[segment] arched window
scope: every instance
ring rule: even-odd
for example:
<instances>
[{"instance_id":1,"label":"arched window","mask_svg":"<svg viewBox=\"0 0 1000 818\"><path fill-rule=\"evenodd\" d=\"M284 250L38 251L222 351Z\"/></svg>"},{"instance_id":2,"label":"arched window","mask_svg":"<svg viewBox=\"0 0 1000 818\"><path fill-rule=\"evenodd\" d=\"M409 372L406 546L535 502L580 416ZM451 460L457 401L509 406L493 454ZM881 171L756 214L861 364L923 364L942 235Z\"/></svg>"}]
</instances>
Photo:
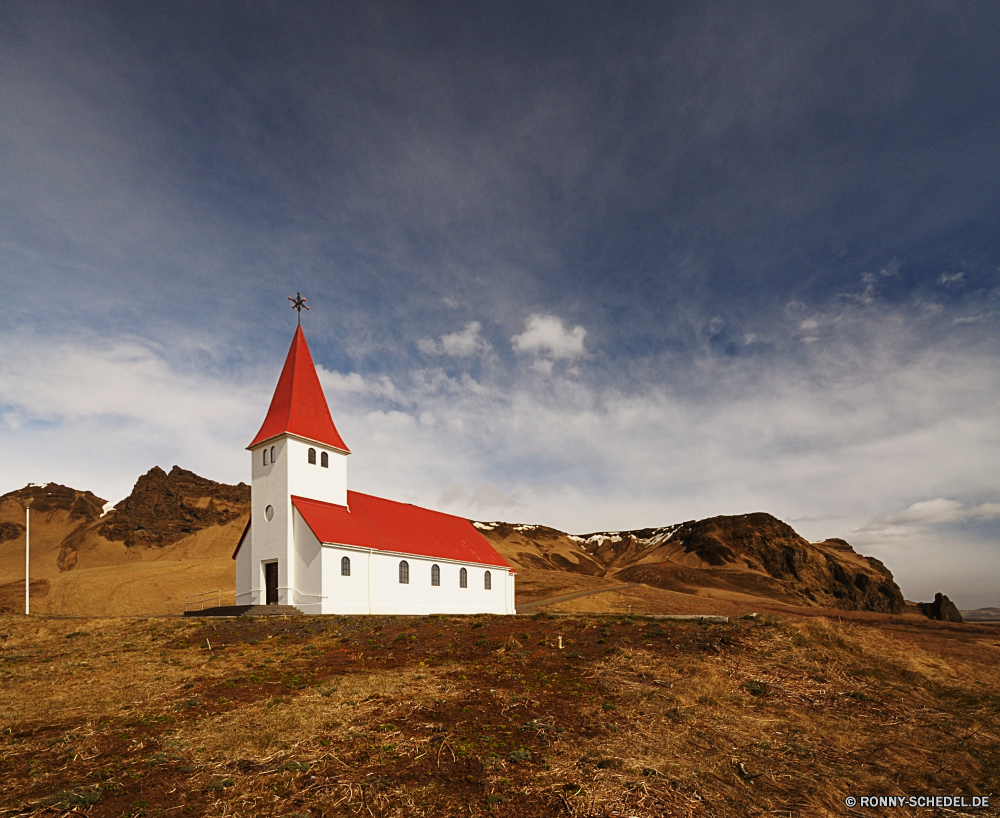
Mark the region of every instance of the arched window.
<instances>
[{"instance_id":1,"label":"arched window","mask_svg":"<svg viewBox=\"0 0 1000 818\"><path fill-rule=\"evenodd\" d=\"M484 575L484 586L485 590L491 590L491 573L487 570Z\"/></svg>"},{"instance_id":2,"label":"arched window","mask_svg":"<svg viewBox=\"0 0 1000 818\"><path fill-rule=\"evenodd\" d=\"M266 447L263 451L263 465L266 466L268 465L268 451Z\"/></svg>"},{"instance_id":3,"label":"arched window","mask_svg":"<svg viewBox=\"0 0 1000 818\"><path fill-rule=\"evenodd\" d=\"M467 571L464 567L460 569L459 577L460 583L459 583L461 588L468 588L468 580Z\"/></svg>"},{"instance_id":4,"label":"arched window","mask_svg":"<svg viewBox=\"0 0 1000 818\"><path fill-rule=\"evenodd\" d=\"M434 564L431 568L431 586L440 586L440 570L438 565Z\"/></svg>"},{"instance_id":5,"label":"arched window","mask_svg":"<svg viewBox=\"0 0 1000 818\"><path fill-rule=\"evenodd\" d=\"M270 458L272 465L275 461L275 448L273 445L270 450Z\"/></svg>"},{"instance_id":6,"label":"arched window","mask_svg":"<svg viewBox=\"0 0 1000 818\"><path fill-rule=\"evenodd\" d=\"M409 584L409 567L407 561L404 560L399 563L399 584Z\"/></svg>"},{"instance_id":7,"label":"arched window","mask_svg":"<svg viewBox=\"0 0 1000 818\"><path fill-rule=\"evenodd\" d=\"M350 560L347 556L343 556L341 562L341 572L342 576L351 576L351 571Z\"/></svg>"},{"instance_id":8,"label":"arched window","mask_svg":"<svg viewBox=\"0 0 1000 818\"><path fill-rule=\"evenodd\" d=\"M328 453L324 451L321 453L320 462L321 467L328 468L329 464L329 460Z\"/></svg>"},{"instance_id":9,"label":"arched window","mask_svg":"<svg viewBox=\"0 0 1000 818\"><path fill-rule=\"evenodd\" d=\"M308 463L314 465L316 464L316 450L313 448L308 448Z\"/></svg>"}]
</instances>

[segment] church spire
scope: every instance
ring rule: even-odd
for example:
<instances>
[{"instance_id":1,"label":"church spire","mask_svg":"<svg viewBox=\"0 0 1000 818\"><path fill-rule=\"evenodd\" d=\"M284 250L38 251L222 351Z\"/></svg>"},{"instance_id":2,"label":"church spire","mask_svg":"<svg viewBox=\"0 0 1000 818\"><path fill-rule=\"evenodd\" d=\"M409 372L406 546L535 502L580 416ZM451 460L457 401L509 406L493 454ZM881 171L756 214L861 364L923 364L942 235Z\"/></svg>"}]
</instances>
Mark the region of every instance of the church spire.
<instances>
[{"instance_id":1,"label":"church spire","mask_svg":"<svg viewBox=\"0 0 1000 818\"><path fill-rule=\"evenodd\" d=\"M267 414L263 424L253 441L247 448L252 449L258 445L285 433L324 445L348 454L349 450L335 427L301 327L298 325Z\"/></svg>"}]
</instances>

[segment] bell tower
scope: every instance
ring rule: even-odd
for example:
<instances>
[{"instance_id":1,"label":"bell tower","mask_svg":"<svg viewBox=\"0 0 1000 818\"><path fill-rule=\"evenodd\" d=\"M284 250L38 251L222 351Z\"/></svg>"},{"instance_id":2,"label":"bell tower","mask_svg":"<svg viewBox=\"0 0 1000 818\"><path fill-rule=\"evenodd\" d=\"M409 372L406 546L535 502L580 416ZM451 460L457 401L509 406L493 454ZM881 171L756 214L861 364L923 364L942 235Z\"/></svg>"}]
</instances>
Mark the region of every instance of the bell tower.
<instances>
[{"instance_id":1,"label":"bell tower","mask_svg":"<svg viewBox=\"0 0 1000 818\"><path fill-rule=\"evenodd\" d=\"M252 458L250 555L249 580L257 603L293 604L291 590L296 588L293 532L292 495L342 506L347 506L347 457L350 452L334 425L301 325L297 328L262 427L248 447Z\"/></svg>"}]
</instances>

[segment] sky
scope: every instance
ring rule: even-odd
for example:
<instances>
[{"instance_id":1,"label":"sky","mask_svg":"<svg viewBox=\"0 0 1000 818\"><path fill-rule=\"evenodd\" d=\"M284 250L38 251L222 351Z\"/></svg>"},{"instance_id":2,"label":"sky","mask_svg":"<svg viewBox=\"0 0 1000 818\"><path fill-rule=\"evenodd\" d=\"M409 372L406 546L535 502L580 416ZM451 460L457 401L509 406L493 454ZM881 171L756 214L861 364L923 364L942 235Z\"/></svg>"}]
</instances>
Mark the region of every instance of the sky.
<instances>
[{"instance_id":1,"label":"sky","mask_svg":"<svg viewBox=\"0 0 1000 818\"><path fill-rule=\"evenodd\" d=\"M994 3L242 3L10 2L0 5L0 491L54 480L118 502L148 468L178 466L224 482L250 481L249 443L263 419L296 324L288 295L308 298L302 321L337 426L350 448L350 487L476 519L546 524L574 533L656 526L719 515L769 511L812 541L838 536L889 565L908 600L927 600L941 590L963 607L1000 606L1000 90L999 7Z\"/></svg>"}]
</instances>

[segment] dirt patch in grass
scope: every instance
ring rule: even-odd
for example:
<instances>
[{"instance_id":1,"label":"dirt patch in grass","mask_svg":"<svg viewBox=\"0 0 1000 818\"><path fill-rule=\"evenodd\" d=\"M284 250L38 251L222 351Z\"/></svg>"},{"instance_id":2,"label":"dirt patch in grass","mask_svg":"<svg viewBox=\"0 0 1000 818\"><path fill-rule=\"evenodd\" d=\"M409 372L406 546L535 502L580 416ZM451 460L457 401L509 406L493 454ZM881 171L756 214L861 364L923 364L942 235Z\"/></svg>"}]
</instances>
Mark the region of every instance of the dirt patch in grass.
<instances>
[{"instance_id":1,"label":"dirt patch in grass","mask_svg":"<svg viewBox=\"0 0 1000 818\"><path fill-rule=\"evenodd\" d=\"M530 617L296 617L287 619L42 621L0 617L0 807L9 815L84 813L93 816L186 815L529 816L841 814L848 794L990 794L1000 781L1000 626L958 625L942 628L899 617L852 622L820 617L756 617L721 626L647 620L638 616L538 615Z\"/></svg>"}]
</instances>

